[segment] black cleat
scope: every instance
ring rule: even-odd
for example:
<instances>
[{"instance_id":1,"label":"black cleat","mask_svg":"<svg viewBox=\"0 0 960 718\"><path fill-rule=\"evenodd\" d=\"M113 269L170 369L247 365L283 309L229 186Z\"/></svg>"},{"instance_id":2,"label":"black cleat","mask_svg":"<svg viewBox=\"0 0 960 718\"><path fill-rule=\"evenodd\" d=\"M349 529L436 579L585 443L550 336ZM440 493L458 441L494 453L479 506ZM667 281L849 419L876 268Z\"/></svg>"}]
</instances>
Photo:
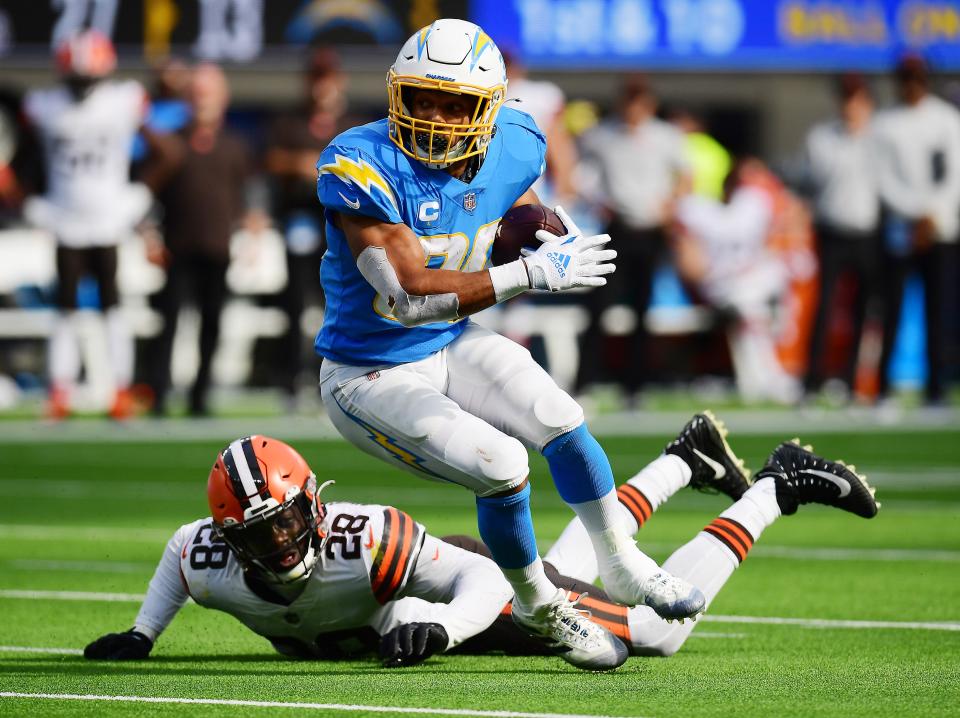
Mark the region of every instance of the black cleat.
<instances>
[{"instance_id":1,"label":"black cleat","mask_svg":"<svg viewBox=\"0 0 960 718\"><path fill-rule=\"evenodd\" d=\"M779 445L768 458L767 465L757 474L756 479L771 477L776 481L776 496L782 515L794 514L800 504L817 503L836 507L865 518L873 518L881 506L875 499L875 490L867 484L865 477L857 474L855 466L848 466L841 461L829 461L813 453L811 445L801 446L798 438Z\"/></svg>"},{"instance_id":2,"label":"black cleat","mask_svg":"<svg viewBox=\"0 0 960 718\"><path fill-rule=\"evenodd\" d=\"M677 438L666 446L665 453L678 456L690 467L692 474L689 486L705 493L722 493L737 501L751 485L750 472L745 466L743 460L736 456L726 441L727 429L708 409L702 413L695 415L683 428Z\"/></svg>"}]
</instances>

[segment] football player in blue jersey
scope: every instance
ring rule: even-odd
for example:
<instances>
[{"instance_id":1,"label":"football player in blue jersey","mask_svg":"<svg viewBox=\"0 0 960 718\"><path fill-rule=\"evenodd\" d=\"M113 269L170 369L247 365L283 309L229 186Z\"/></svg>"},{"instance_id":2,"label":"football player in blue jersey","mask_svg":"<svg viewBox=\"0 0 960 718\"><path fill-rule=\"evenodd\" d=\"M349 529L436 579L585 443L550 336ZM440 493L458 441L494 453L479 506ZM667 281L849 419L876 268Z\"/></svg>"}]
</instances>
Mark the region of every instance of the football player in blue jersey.
<instances>
[{"instance_id":1,"label":"football player in blue jersey","mask_svg":"<svg viewBox=\"0 0 960 718\"><path fill-rule=\"evenodd\" d=\"M544 638L569 663L584 668L610 668L626 659L627 649L617 637L594 622L586 625L565 594L548 580L538 555L529 508L528 447L544 454L559 493L583 522L597 556L599 574L610 596L627 605L647 605L666 619L695 617L706 603L700 590L665 571L641 552L617 518L617 502L610 462L586 426L582 410L519 345L470 321L469 315L526 291L558 291L603 285L617 253L605 247L608 235L584 236L560 207L556 210L568 230L562 237L539 231L540 247L514 262L486 269L498 221L513 206L539 202L531 186L544 170L545 138L527 113L505 106L507 86L502 54L481 28L467 21L443 19L419 31L405 43L388 74L389 118L346 131L331 142L318 161L318 196L326 211L328 247L320 273L328 304L315 349L324 357L320 391L331 418L344 437L366 452L424 478L462 485L476 494L479 532L516 593L513 620L530 633Z\"/></svg>"}]
</instances>

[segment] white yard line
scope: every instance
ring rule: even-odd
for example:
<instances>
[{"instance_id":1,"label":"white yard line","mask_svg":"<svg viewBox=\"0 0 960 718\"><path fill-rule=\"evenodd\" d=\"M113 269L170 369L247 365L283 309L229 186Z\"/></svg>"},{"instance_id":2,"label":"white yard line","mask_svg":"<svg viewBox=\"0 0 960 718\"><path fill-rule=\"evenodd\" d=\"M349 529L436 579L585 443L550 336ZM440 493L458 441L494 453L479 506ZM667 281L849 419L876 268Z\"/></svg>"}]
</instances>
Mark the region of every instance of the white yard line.
<instances>
[{"instance_id":1,"label":"white yard line","mask_svg":"<svg viewBox=\"0 0 960 718\"><path fill-rule=\"evenodd\" d=\"M839 561L916 562L923 561L938 562L960 562L960 551L945 549L916 549L840 547L810 547L757 544L750 552L750 558L773 558L799 560ZM644 542L641 532L639 536L639 544L646 552L671 552L678 547L674 544L659 542Z\"/></svg>"},{"instance_id":2,"label":"white yard line","mask_svg":"<svg viewBox=\"0 0 960 718\"><path fill-rule=\"evenodd\" d=\"M458 709L320 703L240 700L111 695L0 692L0 698L13 698L87 701L230 706L264 708L287 708L312 710L411 714L472 716L496 718L615 718L611 716L603 716L576 714L524 712L516 711Z\"/></svg>"},{"instance_id":3,"label":"white yard line","mask_svg":"<svg viewBox=\"0 0 960 718\"><path fill-rule=\"evenodd\" d=\"M0 598L13 599L38 600L83 601L104 602L142 602L145 598L144 594L75 591L36 590L2 589L0 593Z\"/></svg>"},{"instance_id":4,"label":"white yard line","mask_svg":"<svg viewBox=\"0 0 960 718\"><path fill-rule=\"evenodd\" d=\"M759 545L750 553L759 557L780 558L805 560L844 561L877 561L884 562L903 561L960 562L960 551L932 549L895 549L849 548L832 547L828 548L776 546Z\"/></svg>"},{"instance_id":5,"label":"white yard line","mask_svg":"<svg viewBox=\"0 0 960 718\"><path fill-rule=\"evenodd\" d=\"M328 417L266 417L199 419L172 418L168 419L141 418L119 424L106 421L62 422L54 425L41 421L6 421L0 436L0 444L104 441L121 443L132 442L156 443L173 441L210 442L220 447L233 438L254 433L283 437L288 441L328 439L342 440ZM775 434L787 437L812 433L833 433L854 434L878 431L905 433L955 430L960 419L960 411L952 409L946 411L917 409L898 411L894 417L868 408L850 410L812 410L801 412L791 409L724 409L720 415L734 436ZM691 412L683 410L643 411L603 414L590 419L592 433L602 436L664 436L677 430L690 419Z\"/></svg>"},{"instance_id":6,"label":"white yard line","mask_svg":"<svg viewBox=\"0 0 960 718\"><path fill-rule=\"evenodd\" d=\"M725 623L790 625L812 628L874 629L898 629L921 630L960 631L960 622L911 622L889 621L849 620L796 618L724 615L705 614L700 620L711 622Z\"/></svg>"},{"instance_id":7,"label":"white yard line","mask_svg":"<svg viewBox=\"0 0 960 718\"><path fill-rule=\"evenodd\" d=\"M774 617L725 615L706 614L700 620L723 623L795 625L804 627L819 628L872 629L882 628L893 629L960 631L960 622L932 622L884 621ZM110 602L143 602L145 594L119 593L105 593L81 591L66 591L1 589L0 599L52 600Z\"/></svg>"},{"instance_id":8,"label":"white yard line","mask_svg":"<svg viewBox=\"0 0 960 718\"><path fill-rule=\"evenodd\" d=\"M0 645L0 652L25 653L51 654L64 655L83 655L83 650L71 648L39 647L13 646Z\"/></svg>"}]
</instances>

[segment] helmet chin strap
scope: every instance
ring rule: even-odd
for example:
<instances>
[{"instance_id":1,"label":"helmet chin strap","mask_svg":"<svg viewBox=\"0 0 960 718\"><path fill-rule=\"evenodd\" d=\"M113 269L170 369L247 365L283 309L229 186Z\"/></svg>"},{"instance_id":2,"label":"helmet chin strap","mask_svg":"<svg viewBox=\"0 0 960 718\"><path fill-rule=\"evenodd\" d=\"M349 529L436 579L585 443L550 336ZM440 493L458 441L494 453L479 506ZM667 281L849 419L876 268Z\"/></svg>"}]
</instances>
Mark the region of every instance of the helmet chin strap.
<instances>
[{"instance_id":1,"label":"helmet chin strap","mask_svg":"<svg viewBox=\"0 0 960 718\"><path fill-rule=\"evenodd\" d=\"M315 547L311 540L311 544L306 555L302 556L300 561L297 566L282 574L275 571L266 571L264 577L270 583L275 585L295 587L305 583L309 577L316 562L319 547Z\"/></svg>"},{"instance_id":2,"label":"helmet chin strap","mask_svg":"<svg viewBox=\"0 0 960 718\"><path fill-rule=\"evenodd\" d=\"M301 559L296 566L287 571L282 573L264 566L257 565L257 569L262 579L276 587L289 587L292 594L299 593L315 566L321 546L314 530L311 534L306 552L301 554ZM318 518L317 529L323 516L322 505L320 501L320 494L326 487L336 483L335 480L327 480L314 490L313 508Z\"/></svg>"}]
</instances>

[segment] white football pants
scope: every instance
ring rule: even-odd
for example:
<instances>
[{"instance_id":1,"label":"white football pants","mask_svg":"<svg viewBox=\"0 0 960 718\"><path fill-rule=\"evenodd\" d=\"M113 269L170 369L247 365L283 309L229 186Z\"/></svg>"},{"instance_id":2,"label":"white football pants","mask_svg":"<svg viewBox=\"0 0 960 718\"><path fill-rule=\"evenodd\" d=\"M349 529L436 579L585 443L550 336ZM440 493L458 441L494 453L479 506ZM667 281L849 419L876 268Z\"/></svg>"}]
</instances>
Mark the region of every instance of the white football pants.
<instances>
[{"instance_id":1,"label":"white football pants","mask_svg":"<svg viewBox=\"0 0 960 718\"><path fill-rule=\"evenodd\" d=\"M583 409L536 363L525 348L472 322L463 334L440 351L415 363L361 368L324 359L321 372L321 395L331 419L343 437L365 452L426 479L460 484L482 497L515 489L528 475L528 456L524 447L540 451L548 442L583 422Z\"/></svg>"}]
</instances>

